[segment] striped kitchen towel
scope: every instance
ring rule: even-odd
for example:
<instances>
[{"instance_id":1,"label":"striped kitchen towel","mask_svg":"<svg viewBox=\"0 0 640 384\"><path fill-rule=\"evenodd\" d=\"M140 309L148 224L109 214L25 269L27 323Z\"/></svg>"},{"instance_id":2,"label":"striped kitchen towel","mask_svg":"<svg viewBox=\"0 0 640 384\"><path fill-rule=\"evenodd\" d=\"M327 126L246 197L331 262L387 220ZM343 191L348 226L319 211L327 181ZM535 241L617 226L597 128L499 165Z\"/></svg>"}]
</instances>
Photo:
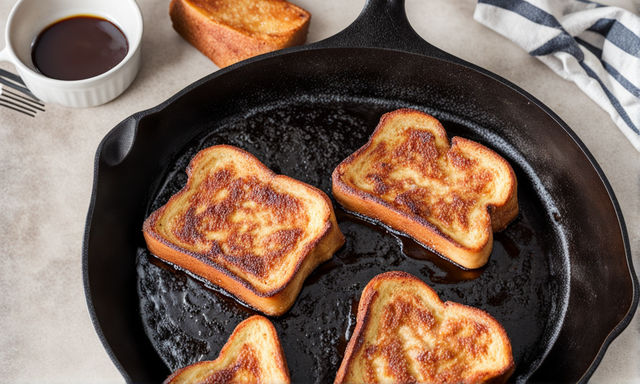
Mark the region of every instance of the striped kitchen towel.
<instances>
[{"instance_id":1,"label":"striped kitchen towel","mask_svg":"<svg viewBox=\"0 0 640 384\"><path fill-rule=\"evenodd\" d=\"M636 149L640 152L640 17L621 8L606 6L587 0L478 0L474 15L474 19L510 39L542 61L563 78L571 80L607 112Z\"/></svg>"}]
</instances>

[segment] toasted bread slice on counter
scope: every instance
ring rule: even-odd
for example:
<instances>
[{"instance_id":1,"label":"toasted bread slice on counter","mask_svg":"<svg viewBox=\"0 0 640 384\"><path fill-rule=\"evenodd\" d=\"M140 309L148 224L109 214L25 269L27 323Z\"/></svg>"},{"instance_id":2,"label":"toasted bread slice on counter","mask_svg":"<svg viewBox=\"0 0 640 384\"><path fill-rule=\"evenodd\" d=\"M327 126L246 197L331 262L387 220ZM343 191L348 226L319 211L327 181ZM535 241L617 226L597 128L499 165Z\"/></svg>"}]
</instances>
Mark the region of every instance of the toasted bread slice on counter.
<instances>
[{"instance_id":1,"label":"toasted bread slice on counter","mask_svg":"<svg viewBox=\"0 0 640 384\"><path fill-rule=\"evenodd\" d=\"M338 371L335 383L406 383L410 382L429 383L474 383L506 380L511 373L514 365L510 342L504 329L497 321L484 311L453 302L442 302L435 291L419 279L405 272L387 272L374 277L364 289L359 303L356 327L348 343L344 358Z\"/></svg>"},{"instance_id":2,"label":"toasted bread slice on counter","mask_svg":"<svg viewBox=\"0 0 640 384\"><path fill-rule=\"evenodd\" d=\"M186 40L207 56L219 67L224 67L253 56L283 48L303 44L306 39L311 15L307 11L284 0L171 0L169 13L175 30Z\"/></svg>"},{"instance_id":3,"label":"toasted bread slice on counter","mask_svg":"<svg viewBox=\"0 0 640 384\"><path fill-rule=\"evenodd\" d=\"M394 229L407 234L419 242L461 266L470 269L478 268L487 263L493 244L493 231L503 230L518 214L517 183L514 172L509 163L493 151L478 143L455 136L450 145L444 128L433 116L414 110L400 109L384 115L367 143L337 166L332 175L334 197L346 208L378 220Z\"/></svg>"},{"instance_id":4,"label":"toasted bread slice on counter","mask_svg":"<svg viewBox=\"0 0 640 384\"><path fill-rule=\"evenodd\" d=\"M164 384L229 383L290 383L290 379L286 361L276 330L269 320L259 315L255 315L241 322L235 329L222 349L217 360L200 362L183 368L175 372L165 380Z\"/></svg>"},{"instance_id":5,"label":"toasted bread slice on counter","mask_svg":"<svg viewBox=\"0 0 640 384\"><path fill-rule=\"evenodd\" d=\"M276 175L250 153L231 146L217 145L200 151L192 160L187 170L188 180L184 188L176 194L162 207L150 215L144 223L143 232L149 250L158 257L193 273L224 289L242 301L268 315L279 315L287 311L295 300L306 277L321 263L331 258L333 253L344 244L344 236L339 230L331 202L326 194L314 187L283 175Z\"/></svg>"}]
</instances>

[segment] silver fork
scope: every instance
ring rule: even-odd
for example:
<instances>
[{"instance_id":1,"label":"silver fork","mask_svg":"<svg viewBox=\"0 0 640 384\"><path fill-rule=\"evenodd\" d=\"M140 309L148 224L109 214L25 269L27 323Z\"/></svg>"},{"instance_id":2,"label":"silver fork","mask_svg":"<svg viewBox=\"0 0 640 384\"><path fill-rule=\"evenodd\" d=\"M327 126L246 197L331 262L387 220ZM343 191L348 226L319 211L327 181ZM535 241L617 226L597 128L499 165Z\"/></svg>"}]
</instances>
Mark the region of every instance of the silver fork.
<instances>
[{"instance_id":1,"label":"silver fork","mask_svg":"<svg viewBox=\"0 0 640 384\"><path fill-rule=\"evenodd\" d=\"M25 87L24 83L20 77L12 73L2 69L0 69L0 106L5 107L32 117L34 117L38 111L45 111L43 103L39 100ZM11 88L18 92L10 91L7 87Z\"/></svg>"}]
</instances>

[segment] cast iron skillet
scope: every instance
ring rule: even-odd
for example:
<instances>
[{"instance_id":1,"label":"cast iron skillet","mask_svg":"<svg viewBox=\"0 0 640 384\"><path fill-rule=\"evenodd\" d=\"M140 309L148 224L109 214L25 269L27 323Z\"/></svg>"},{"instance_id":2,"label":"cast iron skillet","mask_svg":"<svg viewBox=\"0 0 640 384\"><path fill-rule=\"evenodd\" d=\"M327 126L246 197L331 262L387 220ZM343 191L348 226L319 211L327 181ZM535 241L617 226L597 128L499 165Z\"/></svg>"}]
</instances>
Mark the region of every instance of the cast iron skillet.
<instances>
[{"instance_id":1,"label":"cast iron skillet","mask_svg":"<svg viewBox=\"0 0 640 384\"><path fill-rule=\"evenodd\" d=\"M97 150L93 193L88 214L83 250L83 270L88 306L97 331L107 351L128 382L160 382L175 368L203 359L214 359L236 324L253 312L222 292L153 258L147 251L140 231L144 218L184 184L186 163L198 150L217 143L233 144L253 153L274 171L295 177L330 192L330 175L335 165L364 143L383 113L403 106L429 112L441 120L450 135L462 135L491 147L511 162L519 179L520 217L497 237L489 264L478 271L463 271L400 235L344 211L334 201L340 226L347 239L346 246L308 278L291 312L273 320L282 341L294 382L332 382L353 327L359 294L370 278L386 270L405 270L423 279L444 298L485 309L503 324L512 342L516 367L512 381L586 381L596 368L610 342L627 326L638 304L638 283L633 269L628 239L620 209L602 171L576 135L547 107L508 81L433 47L421 39L408 24L402 0L369 0L359 18L345 30L323 42L256 57L219 71L191 85L161 105L126 118L105 137Z\"/></svg>"}]
</instances>

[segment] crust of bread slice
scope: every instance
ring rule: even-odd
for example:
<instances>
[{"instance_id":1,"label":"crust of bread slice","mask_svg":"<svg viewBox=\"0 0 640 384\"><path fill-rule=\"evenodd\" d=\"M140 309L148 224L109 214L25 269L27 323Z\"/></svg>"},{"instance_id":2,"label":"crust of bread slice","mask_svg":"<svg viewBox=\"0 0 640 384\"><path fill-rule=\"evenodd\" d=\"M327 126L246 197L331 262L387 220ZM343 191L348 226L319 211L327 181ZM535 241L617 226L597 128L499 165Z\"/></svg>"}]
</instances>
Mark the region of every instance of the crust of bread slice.
<instances>
[{"instance_id":1,"label":"crust of bread slice","mask_svg":"<svg viewBox=\"0 0 640 384\"><path fill-rule=\"evenodd\" d=\"M228 145L218 145L200 151L192 160L187 170L188 178L186 185L163 206L149 216L143 224L143 232L148 248L155 256L190 272L227 291L243 302L268 315L281 315L289 309L295 300L307 276L321 263L331 258L334 252L344 244L345 239L338 226L332 204L328 196L317 188L283 175L276 175L248 152Z\"/></svg>"},{"instance_id":2,"label":"crust of bread slice","mask_svg":"<svg viewBox=\"0 0 640 384\"><path fill-rule=\"evenodd\" d=\"M461 383L504 382L513 371L514 365L510 341L503 327L492 317L482 310L453 302L442 302L435 291L419 279L407 273L394 271L381 274L373 278L364 289L359 303L356 327L348 343L345 354L335 380L335 384L350 383L406 382L435 383Z\"/></svg>"},{"instance_id":3,"label":"crust of bread slice","mask_svg":"<svg viewBox=\"0 0 640 384\"><path fill-rule=\"evenodd\" d=\"M513 170L507 161L490 149L478 143L456 136L449 142L444 128L436 118L412 109L402 109L384 114L367 143L339 164L332 174L332 190L337 201L347 209L374 219L410 236L420 243L466 269L475 269L487 264L493 245L493 232L504 229L518 214L517 181Z\"/></svg>"},{"instance_id":4,"label":"crust of bread slice","mask_svg":"<svg viewBox=\"0 0 640 384\"><path fill-rule=\"evenodd\" d=\"M283 0L171 0L169 11L174 29L186 40L208 57L219 67L224 67L254 56L279 49L304 44L311 15L303 9Z\"/></svg>"},{"instance_id":5,"label":"crust of bread slice","mask_svg":"<svg viewBox=\"0 0 640 384\"><path fill-rule=\"evenodd\" d=\"M222 349L218 358L212 361L199 362L180 369L168 377L163 383L168 384L214 383L218 384L229 383L277 383L286 384L290 383L289 373L285 357L276 330L269 320L259 315L255 315L241 322L235 329Z\"/></svg>"}]
</instances>

